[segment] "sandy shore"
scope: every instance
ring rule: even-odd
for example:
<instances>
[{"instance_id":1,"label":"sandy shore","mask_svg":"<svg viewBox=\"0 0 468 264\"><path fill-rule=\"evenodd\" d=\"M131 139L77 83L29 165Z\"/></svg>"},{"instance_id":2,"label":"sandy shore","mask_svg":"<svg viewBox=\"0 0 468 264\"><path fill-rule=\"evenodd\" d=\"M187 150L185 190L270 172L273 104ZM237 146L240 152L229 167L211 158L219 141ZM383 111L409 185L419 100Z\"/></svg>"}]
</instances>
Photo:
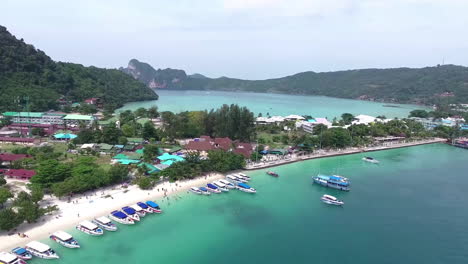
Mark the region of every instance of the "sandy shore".
<instances>
[{"instance_id":1,"label":"sandy shore","mask_svg":"<svg viewBox=\"0 0 468 264\"><path fill-rule=\"evenodd\" d=\"M193 186L201 186L207 183L225 177L221 174L217 174L214 173L191 180L179 181L175 183L166 182L159 184L152 190L141 190L136 186L133 185L125 188L115 186L111 188L101 189L89 194L74 198L71 202L60 200L50 196L46 196L43 202L50 205L55 204L60 210L52 215L41 218L38 223L32 224L24 224L17 228L13 235L8 235L9 232L0 232L0 251L8 251L17 246L23 246L30 241L47 238L49 235L58 230L64 230L72 228L81 221L86 220L90 220L96 217L107 215L112 211L120 208L124 206L134 204L139 201L156 200L163 200L165 195L170 196L170 195L186 191ZM17 233L25 233L29 237L21 238Z\"/></svg>"}]
</instances>

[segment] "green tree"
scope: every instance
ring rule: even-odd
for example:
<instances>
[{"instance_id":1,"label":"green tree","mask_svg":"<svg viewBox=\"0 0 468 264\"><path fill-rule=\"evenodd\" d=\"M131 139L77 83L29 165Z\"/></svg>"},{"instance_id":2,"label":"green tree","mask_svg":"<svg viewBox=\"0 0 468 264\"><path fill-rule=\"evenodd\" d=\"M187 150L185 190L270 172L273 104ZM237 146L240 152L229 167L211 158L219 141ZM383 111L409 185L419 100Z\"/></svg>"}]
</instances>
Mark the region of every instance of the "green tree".
<instances>
[{"instance_id":1,"label":"green tree","mask_svg":"<svg viewBox=\"0 0 468 264\"><path fill-rule=\"evenodd\" d=\"M3 207L7 200L13 197L12 193L7 189L4 187L0 187L0 208L4 208Z\"/></svg>"},{"instance_id":2,"label":"green tree","mask_svg":"<svg viewBox=\"0 0 468 264\"><path fill-rule=\"evenodd\" d=\"M0 186L2 186L6 184L8 182L3 178L5 177L0 177Z\"/></svg>"},{"instance_id":3,"label":"green tree","mask_svg":"<svg viewBox=\"0 0 468 264\"><path fill-rule=\"evenodd\" d=\"M141 107L136 110L135 109L134 115L138 118L143 118L148 116L148 112L146 108Z\"/></svg>"},{"instance_id":4,"label":"green tree","mask_svg":"<svg viewBox=\"0 0 468 264\"><path fill-rule=\"evenodd\" d=\"M126 137L133 137L135 134L135 127L133 125L126 123L128 124L125 124L121 126L122 134Z\"/></svg>"},{"instance_id":5,"label":"green tree","mask_svg":"<svg viewBox=\"0 0 468 264\"><path fill-rule=\"evenodd\" d=\"M41 186L46 188L50 187L53 183L62 181L71 176L71 170L69 165L60 162L54 159L51 159L40 162L35 174L31 179L31 183L35 184L39 184Z\"/></svg>"},{"instance_id":6,"label":"green tree","mask_svg":"<svg viewBox=\"0 0 468 264\"><path fill-rule=\"evenodd\" d=\"M3 230L8 231L13 229L19 225L24 221L17 213L10 208L6 208L8 209L4 209L0 210L0 229Z\"/></svg>"},{"instance_id":7,"label":"green tree","mask_svg":"<svg viewBox=\"0 0 468 264\"><path fill-rule=\"evenodd\" d=\"M154 181L149 177L144 176L140 177L136 180L137 184L138 185L140 189L144 190L148 190L153 188L154 186Z\"/></svg>"},{"instance_id":8,"label":"green tree","mask_svg":"<svg viewBox=\"0 0 468 264\"><path fill-rule=\"evenodd\" d=\"M149 108L147 114L148 118L155 118L159 117L159 114L157 106L151 106L153 107Z\"/></svg>"},{"instance_id":9,"label":"green tree","mask_svg":"<svg viewBox=\"0 0 468 264\"><path fill-rule=\"evenodd\" d=\"M143 127L142 136L143 138L148 140L152 138L158 139L158 135L156 130L152 122L149 121L145 123Z\"/></svg>"},{"instance_id":10,"label":"green tree","mask_svg":"<svg viewBox=\"0 0 468 264\"><path fill-rule=\"evenodd\" d=\"M425 110L412 110L409 115L409 117L416 117L423 118L427 118L429 117L429 113Z\"/></svg>"},{"instance_id":11,"label":"green tree","mask_svg":"<svg viewBox=\"0 0 468 264\"><path fill-rule=\"evenodd\" d=\"M342 120L345 125L347 125L351 124L354 119L355 119L353 115L349 113L345 113L341 115Z\"/></svg>"},{"instance_id":12,"label":"green tree","mask_svg":"<svg viewBox=\"0 0 468 264\"><path fill-rule=\"evenodd\" d=\"M159 149L157 145L147 144L144 149L143 152L143 159L148 162L156 158L157 154L159 153Z\"/></svg>"},{"instance_id":13,"label":"green tree","mask_svg":"<svg viewBox=\"0 0 468 264\"><path fill-rule=\"evenodd\" d=\"M119 164L116 164L111 167L108 172L110 183L117 183L122 182L128 179L128 170L127 166Z\"/></svg>"}]
</instances>

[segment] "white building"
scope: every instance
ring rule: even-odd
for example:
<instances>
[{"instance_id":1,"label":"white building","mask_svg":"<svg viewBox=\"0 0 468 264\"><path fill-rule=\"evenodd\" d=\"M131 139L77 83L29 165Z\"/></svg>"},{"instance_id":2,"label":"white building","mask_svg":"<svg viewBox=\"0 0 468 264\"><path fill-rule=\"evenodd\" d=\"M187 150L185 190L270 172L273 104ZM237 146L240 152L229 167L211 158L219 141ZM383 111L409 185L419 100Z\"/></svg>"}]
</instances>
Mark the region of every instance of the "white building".
<instances>
[{"instance_id":1,"label":"white building","mask_svg":"<svg viewBox=\"0 0 468 264\"><path fill-rule=\"evenodd\" d=\"M325 118L314 118L316 119L311 119L307 121L299 121L296 123L296 127L298 128L302 127L305 132L309 133L313 133L313 131L314 127L321 124L321 125L325 125L328 128L332 127L332 123Z\"/></svg>"}]
</instances>

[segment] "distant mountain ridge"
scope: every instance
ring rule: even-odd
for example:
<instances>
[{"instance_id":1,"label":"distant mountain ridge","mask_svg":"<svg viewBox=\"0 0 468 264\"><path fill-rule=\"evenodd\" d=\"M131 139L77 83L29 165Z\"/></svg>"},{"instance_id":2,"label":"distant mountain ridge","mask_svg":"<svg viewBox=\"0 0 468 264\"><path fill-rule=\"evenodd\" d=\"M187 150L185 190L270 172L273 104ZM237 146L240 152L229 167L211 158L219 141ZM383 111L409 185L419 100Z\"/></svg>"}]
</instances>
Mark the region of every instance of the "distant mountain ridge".
<instances>
[{"instance_id":1,"label":"distant mountain ridge","mask_svg":"<svg viewBox=\"0 0 468 264\"><path fill-rule=\"evenodd\" d=\"M55 62L42 51L10 34L5 27L0 25L0 111L11 111L24 110L17 102L22 98L29 97L30 111L41 111L58 108L58 99L63 97L66 101L81 102L87 98L96 97L101 98L105 106L111 109L116 108L127 102L145 100L158 99L157 93L117 69L105 69L94 67L85 67L79 64Z\"/></svg>"},{"instance_id":2,"label":"distant mountain ridge","mask_svg":"<svg viewBox=\"0 0 468 264\"><path fill-rule=\"evenodd\" d=\"M127 68L120 69L154 89L194 90L242 91L307 95L316 95L365 100L387 102L430 104L446 101L452 103L468 103L468 67L449 65L419 68L365 69L318 73L310 71L280 78L261 80L245 80L225 77L217 78L209 78L200 74L188 75L183 70L165 69L156 70L148 64L132 59Z\"/></svg>"}]
</instances>

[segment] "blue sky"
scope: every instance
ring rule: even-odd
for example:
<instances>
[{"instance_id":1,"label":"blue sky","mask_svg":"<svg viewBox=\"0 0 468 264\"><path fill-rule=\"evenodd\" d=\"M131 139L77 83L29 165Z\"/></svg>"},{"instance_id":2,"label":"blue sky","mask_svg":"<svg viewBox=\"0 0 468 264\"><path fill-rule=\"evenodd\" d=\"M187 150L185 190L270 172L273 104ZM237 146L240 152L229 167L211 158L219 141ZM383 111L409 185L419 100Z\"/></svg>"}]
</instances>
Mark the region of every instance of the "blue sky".
<instances>
[{"instance_id":1,"label":"blue sky","mask_svg":"<svg viewBox=\"0 0 468 264\"><path fill-rule=\"evenodd\" d=\"M43 50L55 60L109 68L125 66L132 57L149 63L156 68L174 68L183 69L190 73L201 73L211 77L225 76L250 79L274 78L310 70L320 72L361 68L420 67L435 65L443 62L453 64L466 65L468 60L468 14L468 0L214 0L210 1L194 0L127 0L94 0L67 1L59 0L2 0L0 24L8 28L11 33Z\"/></svg>"}]
</instances>

